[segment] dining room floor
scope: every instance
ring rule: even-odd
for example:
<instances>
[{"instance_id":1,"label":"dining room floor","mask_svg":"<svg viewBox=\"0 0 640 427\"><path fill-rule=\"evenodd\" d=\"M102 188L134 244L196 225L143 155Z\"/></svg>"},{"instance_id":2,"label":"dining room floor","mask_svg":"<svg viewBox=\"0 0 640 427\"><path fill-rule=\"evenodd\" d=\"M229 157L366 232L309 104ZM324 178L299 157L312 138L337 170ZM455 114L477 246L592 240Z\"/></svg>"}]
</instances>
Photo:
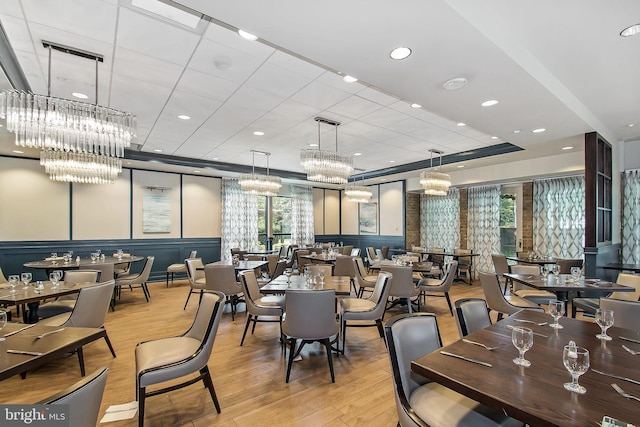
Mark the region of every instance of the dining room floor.
<instances>
[{"instance_id":1,"label":"dining room floor","mask_svg":"<svg viewBox=\"0 0 640 427\"><path fill-rule=\"evenodd\" d=\"M375 328L348 328L346 355L334 357L336 382L332 385L325 353L317 344L305 346L302 361L294 363L289 384L285 384L286 362L279 340L277 323L258 323L254 335L248 335L242 348L239 344L246 320L246 312L238 313L233 322L228 308L222 317L209 365L222 412L218 415L207 391L200 383L146 400L145 426L270 426L274 424L281 426L396 426L397 420L390 367L384 343ZM147 304L139 288L131 292L124 290L115 311L108 313L105 325L118 357L112 358L103 340L86 345L84 354L87 373L105 365L110 369L99 416L99 420L110 405L126 403L135 400L135 371L134 348L138 342L181 334L190 326L197 308L197 297L192 297L186 310L182 310L189 288L187 280L176 280L168 289L164 282L150 283L151 300ZM4 404L17 403L34 403L67 387L81 378L76 356L69 356L28 372L26 380L17 375L0 383L0 402ZM431 297L421 311L436 312L442 339L445 345L459 339L454 318L450 315L445 299ZM456 282L450 293L452 302L462 298L483 297L479 283L472 286ZM137 416L132 419L109 423L115 427L137 426ZM406 307L397 307L387 312L385 319L406 311Z\"/></svg>"}]
</instances>

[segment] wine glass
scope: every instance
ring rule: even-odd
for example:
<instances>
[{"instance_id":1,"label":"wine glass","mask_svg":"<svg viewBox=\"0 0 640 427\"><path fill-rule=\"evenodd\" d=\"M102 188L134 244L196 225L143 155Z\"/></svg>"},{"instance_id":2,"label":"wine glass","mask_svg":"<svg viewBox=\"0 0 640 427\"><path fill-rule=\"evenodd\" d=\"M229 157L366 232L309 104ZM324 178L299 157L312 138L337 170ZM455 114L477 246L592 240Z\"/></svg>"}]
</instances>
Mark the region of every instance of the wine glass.
<instances>
[{"instance_id":1,"label":"wine glass","mask_svg":"<svg viewBox=\"0 0 640 427\"><path fill-rule=\"evenodd\" d=\"M20 276L16 275L10 275L8 278L9 284L11 289L10 292L12 294L16 292L16 287L18 283L20 280Z\"/></svg>"},{"instance_id":2,"label":"wine glass","mask_svg":"<svg viewBox=\"0 0 640 427\"><path fill-rule=\"evenodd\" d=\"M572 381L563 384L565 389L579 394L584 394L586 391L585 387L578 384L578 380L579 376L587 372L590 365L589 355L589 351L584 348L576 347L574 343L564 346L563 355L563 364L572 376Z\"/></svg>"},{"instance_id":3,"label":"wine glass","mask_svg":"<svg viewBox=\"0 0 640 427\"><path fill-rule=\"evenodd\" d=\"M512 360L515 364L520 366L527 367L531 366L531 362L525 359L524 356L525 352L531 348L533 344L533 333L531 329L524 327L514 327L512 330L512 342L515 347L519 350L519 357Z\"/></svg>"},{"instance_id":4,"label":"wine glass","mask_svg":"<svg viewBox=\"0 0 640 427\"><path fill-rule=\"evenodd\" d=\"M609 341L613 339L607 335L606 330L614 324L614 314L613 310L596 309L596 322L601 328L601 333L596 335L596 337L603 341Z\"/></svg>"},{"instance_id":5,"label":"wine glass","mask_svg":"<svg viewBox=\"0 0 640 427\"><path fill-rule=\"evenodd\" d=\"M94 252L94 253L90 253L91 263L96 263L96 260L98 256L98 254Z\"/></svg>"},{"instance_id":6,"label":"wine glass","mask_svg":"<svg viewBox=\"0 0 640 427\"><path fill-rule=\"evenodd\" d=\"M25 273L21 273L21 280L23 283L24 284L23 289L28 289L28 286L32 279L32 274L29 272L23 272Z\"/></svg>"},{"instance_id":7,"label":"wine glass","mask_svg":"<svg viewBox=\"0 0 640 427\"><path fill-rule=\"evenodd\" d=\"M321 286L321 288L324 284L325 271L321 270L317 272L319 273L318 274L319 282Z\"/></svg>"},{"instance_id":8,"label":"wine glass","mask_svg":"<svg viewBox=\"0 0 640 427\"><path fill-rule=\"evenodd\" d=\"M572 278L574 282L578 282L580 278L581 274L581 268L579 267L571 267L570 271L571 275Z\"/></svg>"},{"instance_id":9,"label":"wine glass","mask_svg":"<svg viewBox=\"0 0 640 427\"><path fill-rule=\"evenodd\" d=\"M561 266L557 264L553 264L552 267L552 271L555 277L556 284L559 280L559 275L561 270Z\"/></svg>"},{"instance_id":10,"label":"wine glass","mask_svg":"<svg viewBox=\"0 0 640 427\"><path fill-rule=\"evenodd\" d=\"M59 282L61 278L61 271L57 270L54 270L56 271L52 271L49 275L49 278L53 289L57 289L59 285Z\"/></svg>"},{"instance_id":11,"label":"wine glass","mask_svg":"<svg viewBox=\"0 0 640 427\"><path fill-rule=\"evenodd\" d=\"M291 283L291 279L292 271L290 269L286 269L284 272L285 275L287 279L287 284L289 287Z\"/></svg>"},{"instance_id":12,"label":"wine glass","mask_svg":"<svg viewBox=\"0 0 640 427\"><path fill-rule=\"evenodd\" d=\"M550 324L549 326L555 329L561 329L564 327L558 323L560 318L565 314L564 301L550 300L548 305L549 309L549 314L554 318L554 323Z\"/></svg>"},{"instance_id":13,"label":"wine glass","mask_svg":"<svg viewBox=\"0 0 640 427\"><path fill-rule=\"evenodd\" d=\"M117 257L119 260L122 259L123 255L123 250L121 249L117 249Z\"/></svg>"},{"instance_id":14,"label":"wine glass","mask_svg":"<svg viewBox=\"0 0 640 427\"><path fill-rule=\"evenodd\" d=\"M5 310L1 309L0 310L0 331L4 328L7 322L7 313ZM0 342L4 341L7 339L3 336L0 336Z\"/></svg>"},{"instance_id":15,"label":"wine glass","mask_svg":"<svg viewBox=\"0 0 640 427\"><path fill-rule=\"evenodd\" d=\"M52 265L56 265L57 264L57 260L58 254L54 252L52 252L51 255Z\"/></svg>"}]
</instances>

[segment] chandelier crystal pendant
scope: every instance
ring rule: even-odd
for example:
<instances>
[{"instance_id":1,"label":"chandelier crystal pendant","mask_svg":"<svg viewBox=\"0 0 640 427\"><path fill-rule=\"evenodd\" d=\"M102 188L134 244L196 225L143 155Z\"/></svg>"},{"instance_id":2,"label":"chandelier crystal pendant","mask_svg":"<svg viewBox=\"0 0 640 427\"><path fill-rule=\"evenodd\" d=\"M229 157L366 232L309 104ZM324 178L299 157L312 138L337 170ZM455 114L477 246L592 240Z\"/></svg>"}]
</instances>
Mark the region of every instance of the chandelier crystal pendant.
<instances>
[{"instance_id":1,"label":"chandelier crystal pendant","mask_svg":"<svg viewBox=\"0 0 640 427\"><path fill-rule=\"evenodd\" d=\"M354 172L352 156L344 154L338 152L338 140L337 129L340 123L320 117L313 118L318 124L318 149L305 149L301 151L300 159L300 163L307 174L307 180L311 181L336 184L348 184L348 177ZM336 148L335 152L320 149L320 123L331 125L335 127L336 137Z\"/></svg>"},{"instance_id":2,"label":"chandelier crystal pendant","mask_svg":"<svg viewBox=\"0 0 640 427\"><path fill-rule=\"evenodd\" d=\"M52 180L58 181L82 183L113 183L122 169L122 158L136 136L136 117L130 113L98 105L98 65L104 58L100 55L49 42L43 41L43 46L49 50L48 79L48 96L28 93L16 90L6 90L0 93L0 117L6 118L7 130L16 134L16 146L41 149L41 163ZM95 96L96 104L92 104L59 98L51 97L51 59L52 49L95 61L96 67Z\"/></svg>"},{"instance_id":3,"label":"chandelier crystal pendant","mask_svg":"<svg viewBox=\"0 0 640 427\"><path fill-rule=\"evenodd\" d=\"M431 155L431 164L430 169L422 172L420 176L420 183L424 190L424 194L436 196L446 196L451 185L451 179L448 174L440 172L440 170L442 163L442 151L434 149L430 149ZM433 171L433 154L435 153L439 155L440 159L438 171Z\"/></svg>"},{"instance_id":4,"label":"chandelier crystal pendant","mask_svg":"<svg viewBox=\"0 0 640 427\"><path fill-rule=\"evenodd\" d=\"M369 187L362 185L358 185L355 180L351 183L347 184L345 188L345 193L349 201L360 203L368 203L372 197L372 191ZM364 169L360 169L356 168L355 171L364 172ZM364 182L364 175L362 178L362 182Z\"/></svg>"},{"instance_id":5,"label":"chandelier crystal pendant","mask_svg":"<svg viewBox=\"0 0 640 427\"><path fill-rule=\"evenodd\" d=\"M243 191L247 194L269 196L276 196L282 185L280 177L269 175L269 159L270 153L254 150L250 150L253 154L253 158L252 173L248 174L241 174L239 177L239 183ZM256 153L267 156L267 161L266 174L255 174L255 155Z\"/></svg>"}]
</instances>

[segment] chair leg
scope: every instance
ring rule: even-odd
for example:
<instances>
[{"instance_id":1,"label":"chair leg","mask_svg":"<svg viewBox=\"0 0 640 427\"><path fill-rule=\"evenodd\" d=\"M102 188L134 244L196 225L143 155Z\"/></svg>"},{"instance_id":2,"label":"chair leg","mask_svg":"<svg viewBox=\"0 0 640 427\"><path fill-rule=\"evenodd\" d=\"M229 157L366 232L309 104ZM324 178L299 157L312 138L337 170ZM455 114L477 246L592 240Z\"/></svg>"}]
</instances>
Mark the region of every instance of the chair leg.
<instances>
[{"instance_id":1,"label":"chair leg","mask_svg":"<svg viewBox=\"0 0 640 427\"><path fill-rule=\"evenodd\" d=\"M330 340L331 339L327 338L323 340L322 341L326 349L329 366L331 375L332 383L335 383L334 367L333 364L331 346Z\"/></svg>"},{"instance_id":2,"label":"chair leg","mask_svg":"<svg viewBox=\"0 0 640 427\"><path fill-rule=\"evenodd\" d=\"M453 311L451 302L450 297L448 292L445 292L445 296L450 310L451 315L453 316Z\"/></svg>"},{"instance_id":3,"label":"chair leg","mask_svg":"<svg viewBox=\"0 0 640 427\"><path fill-rule=\"evenodd\" d=\"M193 292L193 291L191 288L188 294L187 299L184 305L183 310L186 310L186 307L189 301L190 297Z\"/></svg>"},{"instance_id":4,"label":"chair leg","mask_svg":"<svg viewBox=\"0 0 640 427\"><path fill-rule=\"evenodd\" d=\"M219 414L221 411L220 407L215 391L211 376L207 364L199 371L203 377L203 381L206 387L208 388L217 412Z\"/></svg>"},{"instance_id":5,"label":"chair leg","mask_svg":"<svg viewBox=\"0 0 640 427\"><path fill-rule=\"evenodd\" d=\"M383 326L382 319L376 319L376 323L380 336L380 338L384 338L384 330Z\"/></svg>"},{"instance_id":6,"label":"chair leg","mask_svg":"<svg viewBox=\"0 0 640 427\"><path fill-rule=\"evenodd\" d=\"M296 352L296 346L297 340L294 338L290 338L289 341L289 356L287 365L286 382L287 384L289 381L291 368L294 357L294 353Z\"/></svg>"},{"instance_id":7,"label":"chair leg","mask_svg":"<svg viewBox=\"0 0 640 427\"><path fill-rule=\"evenodd\" d=\"M204 292L202 288L200 291L199 300L199 304L201 303L203 295L203 291Z\"/></svg>"},{"instance_id":8,"label":"chair leg","mask_svg":"<svg viewBox=\"0 0 640 427\"><path fill-rule=\"evenodd\" d=\"M83 353L83 348L81 347L76 350L78 357L80 368L82 378L83 377L85 376L85 369Z\"/></svg>"},{"instance_id":9,"label":"chair leg","mask_svg":"<svg viewBox=\"0 0 640 427\"><path fill-rule=\"evenodd\" d=\"M105 330L105 334L104 338L112 355L115 359L116 356L116 354L115 352L108 336Z\"/></svg>"},{"instance_id":10,"label":"chair leg","mask_svg":"<svg viewBox=\"0 0 640 427\"><path fill-rule=\"evenodd\" d=\"M168 289L169 285L169 274L171 273L167 272L166 275L166 286Z\"/></svg>"},{"instance_id":11,"label":"chair leg","mask_svg":"<svg viewBox=\"0 0 640 427\"><path fill-rule=\"evenodd\" d=\"M146 302L149 302L150 294L147 285L147 283L145 282L141 284L142 289L146 299Z\"/></svg>"},{"instance_id":12,"label":"chair leg","mask_svg":"<svg viewBox=\"0 0 640 427\"><path fill-rule=\"evenodd\" d=\"M247 315L247 320L243 334L240 346L242 346L244 342L249 325L251 321L252 316L249 312ZM254 324L255 326L255 323Z\"/></svg>"},{"instance_id":13,"label":"chair leg","mask_svg":"<svg viewBox=\"0 0 640 427\"><path fill-rule=\"evenodd\" d=\"M341 323L342 347L342 352L344 355L345 351L346 331L347 326L346 321L347 320L341 319Z\"/></svg>"},{"instance_id":14,"label":"chair leg","mask_svg":"<svg viewBox=\"0 0 640 427\"><path fill-rule=\"evenodd\" d=\"M138 425L139 427L143 427L144 423L145 395L146 391L144 387L139 387L137 392L138 394Z\"/></svg>"}]
</instances>

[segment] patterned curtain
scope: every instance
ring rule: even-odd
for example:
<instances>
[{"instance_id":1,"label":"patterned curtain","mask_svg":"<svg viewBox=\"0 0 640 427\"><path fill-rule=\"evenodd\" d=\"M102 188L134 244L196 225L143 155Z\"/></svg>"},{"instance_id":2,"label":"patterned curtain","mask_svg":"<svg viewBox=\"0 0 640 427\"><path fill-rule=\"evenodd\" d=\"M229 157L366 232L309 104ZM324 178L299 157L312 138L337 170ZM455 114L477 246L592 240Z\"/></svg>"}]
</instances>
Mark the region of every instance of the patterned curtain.
<instances>
[{"instance_id":1,"label":"patterned curtain","mask_svg":"<svg viewBox=\"0 0 640 427\"><path fill-rule=\"evenodd\" d=\"M457 188L451 188L445 197L421 195L420 234L420 245L426 248L439 247L451 250L455 248L459 247L460 237L460 229L459 222L460 214L459 191Z\"/></svg>"},{"instance_id":2,"label":"patterned curtain","mask_svg":"<svg viewBox=\"0 0 640 427\"><path fill-rule=\"evenodd\" d=\"M640 264L640 170L624 171L623 194L622 243L622 263Z\"/></svg>"},{"instance_id":3,"label":"patterned curtain","mask_svg":"<svg viewBox=\"0 0 640 427\"><path fill-rule=\"evenodd\" d=\"M248 195L243 192L239 184L237 179L229 179L225 178L222 182L222 227L221 258L224 260L230 257L230 248L250 249L257 245L258 239L258 205L257 196Z\"/></svg>"},{"instance_id":4,"label":"patterned curtain","mask_svg":"<svg viewBox=\"0 0 640 427\"><path fill-rule=\"evenodd\" d=\"M575 176L534 181L533 186L533 249L539 256L551 256L559 258L582 258L585 232L585 189L584 176Z\"/></svg>"},{"instance_id":5,"label":"patterned curtain","mask_svg":"<svg viewBox=\"0 0 640 427\"><path fill-rule=\"evenodd\" d=\"M313 199L311 187L293 186L291 192L291 243L300 245L313 243L315 241L314 230L314 222Z\"/></svg>"},{"instance_id":6,"label":"patterned curtain","mask_svg":"<svg viewBox=\"0 0 640 427\"><path fill-rule=\"evenodd\" d=\"M473 259L473 275L475 275L475 271L493 271L492 254L500 253L500 198L501 190L499 185L490 186L470 187L468 190L468 227L467 248L480 255Z\"/></svg>"}]
</instances>

